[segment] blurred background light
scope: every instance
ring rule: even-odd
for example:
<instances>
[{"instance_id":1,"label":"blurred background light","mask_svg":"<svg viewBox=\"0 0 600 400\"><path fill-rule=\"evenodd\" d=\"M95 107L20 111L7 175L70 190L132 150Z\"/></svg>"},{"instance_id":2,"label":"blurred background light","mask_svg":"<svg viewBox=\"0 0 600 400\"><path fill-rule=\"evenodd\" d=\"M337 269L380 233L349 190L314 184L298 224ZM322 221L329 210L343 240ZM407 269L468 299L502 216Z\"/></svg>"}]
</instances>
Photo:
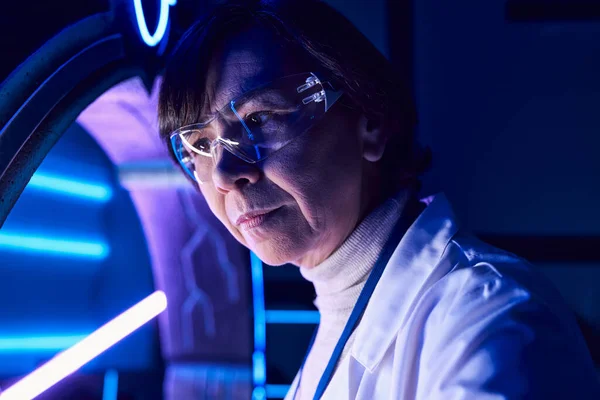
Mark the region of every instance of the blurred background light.
<instances>
[{"instance_id":1,"label":"blurred background light","mask_svg":"<svg viewBox=\"0 0 600 400\"><path fill-rule=\"evenodd\" d=\"M104 378L103 395L102 400L117 400L118 396L118 372L113 369L109 369L105 374Z\"/></svg>"},{"instance_id":2,"label":"blurred background light","mask_svg":"<svg viewBox=\"0 0 600 400\"><path fill-rule=\"evenodd\" d=\"M112 191L110 187L102 184L92 183L71 179L63 176L55 175L44 172L36 172L32 177L27 187L81 198L101 202L106 202L110 200L112 196Z\"/></svg>"},{"instance_id":3,"label":"blurred background light","mask_svg":"<svg viewBox=\"0 0 600 400\"><path fill-rule=\"evenodd\" d=\"M266 386L266 394L267 398L284 398L289 390L290 386L291 385L274 384L270 384Z\"/></svg>"},{"instance_id":4,"label":"blurred background light","mask_svg":"<svg viewBox=\"0 0 600 400\"><path fill-rule=\"evenodd\" d=\"M0 232L0 249L23 251L72 256L100 259L104 259L109 254L109 248L107 244L100 242L82 241L71 239L46 237L42 236L12 233Z\"/></svg>"},{"instance_id":5,"label":"blurred background light","mask_svg":"<svg viewBox=\"0 0 600 400\"><path fill-rule=\"evenodd\" d=\"M21 400L34 398L77 370L155 317L167 308L167 299L163 291L157 291L152 294L101 327L73 346L59 354L43 365L8 388L0 396L0 400Z\"/></svg>"},{"instance_id":6,"label":"blurred background light","mask_svg":"<svg viewBox=\"0 0 600 400\"><path fill-rule=\"evenodd\" d=\"M273 324L318 324L320 320L319 312L310 310L266 310L266 323Z\"/></svg>"},{"instance_id":7,"label":"blurred background light","mask_svg":"<svg viewBox=\"0 0 600 400\"><path fill-rule=\"evenodd\" d=\"M159 43L165 35L169 20L169 6L176 5L176 0L160 0L160 14L158 24L155 33L151 35L147 25L142 4L142 0L134 0L135 13L139 30L143 40L148 46L153 47Z\"/></svg>"},{"instance_id":8,"label":"blurred background light","mask_svg":"<svg viewBox=\"0 0 600 400\"><path fill-rule=\"evenodd\" d=\"M72 335L64 335L42 336L34 335L30 336L26 335L12 336L0 336L0 353L45 352L54 352L63 350L75 344L85 338L87 334Z\"/></svg>"},{"instance_id":9,"label":"blurred background light","mask_svg":"<svg viewBox=\"0 0 600 400\"><path fill-rule=\"evenodd\" d=\"M254 342L253 365L253 378L254 382L253 400L261 399L265 397L266 369L265 350L266 346L266 320L264 298L263 263L255 254L251 252L251 273L254 317Z\"/></svg>"}]
</instances>

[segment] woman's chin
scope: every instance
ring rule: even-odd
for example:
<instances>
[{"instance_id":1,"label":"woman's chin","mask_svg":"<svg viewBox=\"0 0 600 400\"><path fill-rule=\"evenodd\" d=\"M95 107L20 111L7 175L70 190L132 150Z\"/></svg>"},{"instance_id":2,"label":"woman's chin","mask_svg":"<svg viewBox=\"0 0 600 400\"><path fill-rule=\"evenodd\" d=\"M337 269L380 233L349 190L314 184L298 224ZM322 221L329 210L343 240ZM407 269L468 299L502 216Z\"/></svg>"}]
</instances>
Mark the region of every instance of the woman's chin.
<instances>
[{"instance_id":1,"label":"woman's chin","mask_svg":"<svg viewBox=\"0 0 600 400\"><path fill-rule=\"evenodd\" d=\"M281 248L281 243L274 243L268 240L264 240L258 243L251 243L248 247L255 255L265 263L272 266L278 266L291 263L299 257L294 257L297 252L292 249L286 248Z\"/></svg>"},{"instance_id":2,"label":"woman's chin","mask_svg":"<svg viewBox=\"0 0 600 400\"><path fill-rule=\"evenodd\" d=\"M251 247L250 249L262 262L271 266L278 266L283 265L289 262L289 259L282 254L277 254L262 248L264 246L259 246L255 247Z\"/></svg>"}]
</instances>

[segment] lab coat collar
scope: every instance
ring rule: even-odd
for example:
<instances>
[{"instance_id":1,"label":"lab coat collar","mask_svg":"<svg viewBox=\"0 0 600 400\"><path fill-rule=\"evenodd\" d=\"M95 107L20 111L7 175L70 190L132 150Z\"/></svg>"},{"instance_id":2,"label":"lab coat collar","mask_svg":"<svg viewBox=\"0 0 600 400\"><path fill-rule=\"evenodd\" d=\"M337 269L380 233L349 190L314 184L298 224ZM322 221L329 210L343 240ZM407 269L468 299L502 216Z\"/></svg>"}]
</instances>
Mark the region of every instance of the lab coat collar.
<instances>
[{"instance_id":1,"label":"lab coat collar","mask_svg":"<svg viewBox=\"0 0 600 400\"><path fill-rule=\"evenodd\" d=\"M437 266L447 245L458 230L458 224L448 201L442 193L436 196L407 231L394 252L372 295L364 314L356 330L356 337L351 352L352 356L372 373L406 321L417 295L435 281L448 271L435 271Z\"/></svg>"}]
</instances>

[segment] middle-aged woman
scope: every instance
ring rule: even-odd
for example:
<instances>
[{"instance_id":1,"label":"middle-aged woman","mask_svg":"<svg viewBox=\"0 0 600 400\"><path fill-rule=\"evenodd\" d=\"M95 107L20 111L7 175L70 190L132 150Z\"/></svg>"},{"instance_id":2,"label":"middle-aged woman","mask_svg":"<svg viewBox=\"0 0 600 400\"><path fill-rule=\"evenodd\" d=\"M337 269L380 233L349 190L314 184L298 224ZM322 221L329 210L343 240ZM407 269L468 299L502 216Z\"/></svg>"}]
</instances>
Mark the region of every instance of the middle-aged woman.
<instances>
[{"instance_id":1,"label":"middle-aged woman","mask_svg":"<svg viewBox=\"0 0 600 400\"><path fill-rule=\"evenodd\" d=\"M520 258L489 246L460 231L447 199L440 194L427 204L418 201L419 176L428 165L429 154L418 147L414 137L416 119L408 88L371 43L345 18L320 1L285 1L226 2L184 34L166 69L159 99L160 132L182 169L199 188L212 211L237 240L270 265L290 263L299 267L303 276L314 284L321 321L307 356L286 399L600 399L599 381L575 321L555 291Z\"/></svg>"}]
</instances>

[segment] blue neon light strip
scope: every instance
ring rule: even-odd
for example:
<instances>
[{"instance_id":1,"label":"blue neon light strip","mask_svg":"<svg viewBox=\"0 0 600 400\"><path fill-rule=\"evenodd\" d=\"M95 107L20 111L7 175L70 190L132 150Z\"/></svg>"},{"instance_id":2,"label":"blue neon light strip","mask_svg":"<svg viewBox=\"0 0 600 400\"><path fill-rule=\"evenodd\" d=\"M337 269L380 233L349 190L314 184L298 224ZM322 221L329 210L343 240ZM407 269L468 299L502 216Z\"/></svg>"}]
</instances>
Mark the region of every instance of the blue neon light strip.
<instances>
[{"instance_id":1,"label":"blue neon light strip","mask_svg":"<svg viewBox=\"0 0 600 400\"><path fill-rule=\"evenodd\" d=\"M318 324L320 320L320 316L318 311L300 310L266 310L266 324Z\"/></svg>"},{"instance_id":2,"label":"blue neon light strip","mask_svg":"<svg viewBox=\"0 0 600 400\"><path fill-rule=\"evenodd\" d=\"M64 255L97 259L103 259L109 254L109 249L107 245L101 242L88 242L66 239L51 238L39 236L0 232L0 249L14 250L59 255Z\"/></svg>"},{"instance_id":3,"label":"blue neon light strip","mask_svg":"<svg viewBox=\"0 0 600 400\"><path fill-rule=\"evenodd\" d=\"M252 393L252 400L263 400L267 399L267 395L265 387L261 386L259 387L255 387Z\"/></svg>"},{"instance_id":4,"label":"blue neon light strip","mask_svg":"<svg viewBox=\"0 0 600 400\"><path fill-rule=\"evenodd\" d=\"M154 35L150 34L146 21L142 4L142 0L133 0L136 18L139 31L144 42L150 47L156 46L164 37L168 25L169 15L169 7L176 5L176 0L160 0L160 14L158 24Z\"/></svg>"},{"instance_id":5,"label":"blue neon light strip","mask_svg":"<svg viewBox=\"0 0 600 400\"><path fill-rule=\"evenodd\" d=\"M253 378L254 388L252 398L254 400L261 400L266 398L266 392L265 388L266 380L266 362L265 358L266 338L266 318L264 298L263 266L262 262L255 254L251 252L251 266L254 320L254 342L253 365Z\"/></svg>"},{"instance_id":6,"label":"blue neon light strip","mask_svg":"<svg viewBox=\"0 0 600 400\"><path fill-rule=\"evenodd\" d=\"M278 385L270 384L266 386L266 394L267 398L279 398L283 399L286 395L289 390L290 386L291 385Z\"/></svg>"},{"instance_id":7,"label":"blue neon light strip","mask_svg":"<svg viewBox=\"0 0 600 400\"><path fill-rule=\"evenodd\" d=\"M103 395L102 400L117 400L118 396L118 373L115 369L111 369L106 371L104 378Z\"/></svg>"},{"instance_id":8,"label":"blue neon light strip","mask_svg":"<svg viewBox=\"0 0 600 400\"><path fill-rule=\"evenodd\" d=\"M264 383L266 376L266 364L265 353L262 351L255 351L253 354L253 376L254 382L260 383Z\"/></svg>"},{"instance_id":9,"label":"blue neon light strip","mask_svg":"<svg viewBox=\"0 0 600 400\"><path fill-rule=\"evenodd\" d=\"M72 346L86 337L88 335L84 334L85 335L71 335L49 336L28 336L0 337L0 353L6 353L17 354L21 353L54 352L60 351Z\"/></svg>"},{"instance_id":10,"label":"blue neon light strip","mask_svg":"<svg viewBox=\"0 0 600 400\"><path fill-rule=\"evenodd\" d=\"M112 191L109 186L97 184L93 184L41 172L36 172L32 177L27 187L58 193L95 201L106 202L112 197Z\"/></svg>"}]
</instances>

